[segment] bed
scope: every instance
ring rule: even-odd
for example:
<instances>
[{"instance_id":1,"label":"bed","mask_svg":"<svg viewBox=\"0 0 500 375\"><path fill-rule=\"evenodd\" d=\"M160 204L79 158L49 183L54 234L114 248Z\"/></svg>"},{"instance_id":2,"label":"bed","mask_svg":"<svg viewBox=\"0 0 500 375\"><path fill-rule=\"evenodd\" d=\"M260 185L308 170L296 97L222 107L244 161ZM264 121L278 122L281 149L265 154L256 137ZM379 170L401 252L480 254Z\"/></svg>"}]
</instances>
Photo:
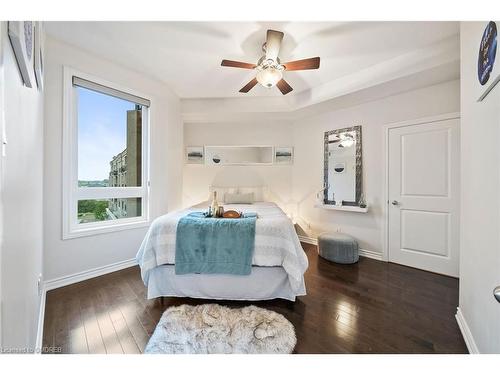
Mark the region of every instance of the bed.
<instances>
[{"instance_id":1,"label":"bed","mask_svg":"<svg viewBox=\"0 0 500 375\"><path fill-rule=\"evenodd\" d=\"M235 300L263 300L279 298L294 301L297 296L306 295L304 273L309 265L291 221L275 203L261 201L250 204L224 204L225 210L232 209L244 212L256 212L258 216L255 225L255 247L250 275L206 274L175 275L176 230L179 219L192 212L206 210L209 205L208 201L183 210L179 210L157 218L151 225L136 256L141 272L141 276L146 287L148 299L166 296Z\"/></svg>"}]
</instances>

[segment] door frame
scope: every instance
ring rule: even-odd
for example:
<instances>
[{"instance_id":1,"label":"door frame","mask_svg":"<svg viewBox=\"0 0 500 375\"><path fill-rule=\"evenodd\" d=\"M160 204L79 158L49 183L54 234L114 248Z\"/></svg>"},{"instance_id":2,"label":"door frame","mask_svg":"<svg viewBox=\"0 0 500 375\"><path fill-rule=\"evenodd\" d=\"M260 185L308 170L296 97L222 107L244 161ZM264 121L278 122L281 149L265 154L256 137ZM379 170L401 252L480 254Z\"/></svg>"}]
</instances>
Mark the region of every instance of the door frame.
<instances>
[{"instance_id":1,"label":"door frame","mask_svg":"<svg viewBox=\"0 0 500 375\"><path fill-rule=\"evenodd\" d=\"M388 262L389 260L389 208L389 175L388 171L389 165L389 133L391 129L423 124L455 119L460 119L460 112L452 112L443 114L426 117L394 123L390 123L383 126L383 147L384 157L382 178L383 189L382 216L383 214L382 246L382 260Z\"/></svg>"},{"instance_id":2,"label":"door frame","mask_svg":"<svg viewBox=\"0 0 500 375\"><path fill-rule=\"evenodd\" d=\"M3 191L3 183L2 179L3 173L3 154L6 141L5 137L4 102L4 53L5 55L4 46L4 28L8 27L8 22L0 22L0 192ZM3 310L3 296L2 281L0 276L0 347L3 347L3 332L2 328L3 316L2 312ZM3 247L3 227L0 227L0 275L2 271L2 255L4 250ZM3 218L3 208L0 201L0 222Z\"/></svg>"},{"instance_id":3,"label":"door frame","mask_svg":"<svg viewBox=\"0 0 500 375\"><path fill-rule=\"evenodd\" d=\"M7 140L5 118L5 88L4 66L5 54L6 52L4 46L6 42L4 39L8 38L7 34L8 22L2 21L0 24L0 194L3 189L3 180L4 156L3 156L7 144ZM4 307L3 298L3 284L0 276L0 347L3 347L3 311ZM3 261L2 259L4 250L3 241L3 225L0 229L0 274L2 273ZM3 219L3 207L0 201L0 223Z\"/></svg>"}]
</instances>

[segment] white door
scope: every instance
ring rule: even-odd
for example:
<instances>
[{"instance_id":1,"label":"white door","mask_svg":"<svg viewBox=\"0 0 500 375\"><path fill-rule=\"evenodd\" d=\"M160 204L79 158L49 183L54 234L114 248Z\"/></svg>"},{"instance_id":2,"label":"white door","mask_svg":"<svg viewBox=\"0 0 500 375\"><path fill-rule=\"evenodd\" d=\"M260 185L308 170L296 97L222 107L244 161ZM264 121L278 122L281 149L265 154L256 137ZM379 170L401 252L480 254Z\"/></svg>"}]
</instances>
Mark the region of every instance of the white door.
<instances>
[{"instance_id":1,"label":"white door","mask_svg":"<svg viewBox=\"0 0 500 375\"><path fill-rule=\"evenodd\" d=\"M451 276L458 276L459 266L459 151L460 144L459 135L459 118L449 119L422 123L406 126L390 128L388 132L388 253L388 261Z\"/></svg>"}]
</instances>

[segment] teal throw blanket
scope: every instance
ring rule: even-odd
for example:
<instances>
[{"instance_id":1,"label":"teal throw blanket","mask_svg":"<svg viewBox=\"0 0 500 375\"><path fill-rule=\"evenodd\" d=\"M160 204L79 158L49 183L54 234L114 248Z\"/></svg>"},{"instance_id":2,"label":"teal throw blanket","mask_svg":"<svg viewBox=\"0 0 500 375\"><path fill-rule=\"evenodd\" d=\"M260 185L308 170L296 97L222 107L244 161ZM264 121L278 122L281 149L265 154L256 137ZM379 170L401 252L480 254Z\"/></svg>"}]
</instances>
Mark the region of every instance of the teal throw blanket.
<instances>
[{"instance_id":1,"label":"teal throw blanket","mask_svg":"<svg viewBox=\"0 0 500 375\"><path fill-rule=\"evenodd\" d=\"M255 244L255 226L257 217L256 213L246 213L242 219L207 218L202 212L193 212L181 218L178 223L176 237L175 272L178 275L194 273L211 274L226 274L247 275L251 274L252 261Z\"/></svg>"}]
</instances>

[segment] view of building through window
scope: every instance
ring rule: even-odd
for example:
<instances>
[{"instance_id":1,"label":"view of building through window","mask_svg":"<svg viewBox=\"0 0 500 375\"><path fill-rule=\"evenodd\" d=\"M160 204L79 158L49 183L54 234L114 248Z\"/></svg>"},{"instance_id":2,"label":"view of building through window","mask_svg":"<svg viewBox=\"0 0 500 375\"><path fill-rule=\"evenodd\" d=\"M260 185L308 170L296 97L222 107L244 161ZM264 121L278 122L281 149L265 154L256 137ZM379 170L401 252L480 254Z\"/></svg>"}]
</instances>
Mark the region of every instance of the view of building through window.
<instances>
[{"instance_id":1,"label":"view of building through window","mask_svg":"<svg viewBox=\"0 0 500 375\"><path fill-rule=\"evenodd\" d=\"M142 106L122 99L80 87L76 87L78 98L78 188L134 187L142 186ZM88 200L78 200L78 223L85 223L141 216L141 198L112 198L110 199Z\"/></svg>"}]
</instances>

